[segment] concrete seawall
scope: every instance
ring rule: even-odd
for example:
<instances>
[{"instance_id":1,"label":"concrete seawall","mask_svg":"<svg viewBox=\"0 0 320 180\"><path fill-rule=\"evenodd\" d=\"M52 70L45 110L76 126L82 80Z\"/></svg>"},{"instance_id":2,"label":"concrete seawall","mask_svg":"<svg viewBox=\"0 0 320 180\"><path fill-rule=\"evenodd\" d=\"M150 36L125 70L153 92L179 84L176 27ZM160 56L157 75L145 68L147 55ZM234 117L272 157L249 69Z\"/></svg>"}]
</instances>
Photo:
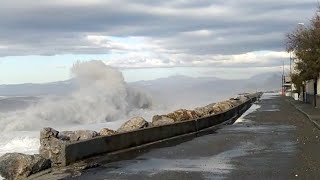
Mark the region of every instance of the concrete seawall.
<instances>
[{"instance_id":1,"label":"concrete seawall","mask_svg":"<svg viewBox=\"0 0 320 180\"><path fill-rule=\"evenodd\" d=\"M235 107L224 112L213 115L206 117L181 122L177 123L160 126L146 128L133 131L129 132L121 133L109 136L101 136L94 138L86 140L75 142L63 144L61 148L61 158L62 162L59 166L66 166L78 161L91 157L104 154L136 147L159 141L164 141L171 138L183 135L192 133L196 136L198 132L203 131L212 127L219 124L223 123L227 121L234 120L242 115L246 110L250 108L253 102L262 94L256 93L249 99L245 102Z\"/></svg>"}]
</instances>

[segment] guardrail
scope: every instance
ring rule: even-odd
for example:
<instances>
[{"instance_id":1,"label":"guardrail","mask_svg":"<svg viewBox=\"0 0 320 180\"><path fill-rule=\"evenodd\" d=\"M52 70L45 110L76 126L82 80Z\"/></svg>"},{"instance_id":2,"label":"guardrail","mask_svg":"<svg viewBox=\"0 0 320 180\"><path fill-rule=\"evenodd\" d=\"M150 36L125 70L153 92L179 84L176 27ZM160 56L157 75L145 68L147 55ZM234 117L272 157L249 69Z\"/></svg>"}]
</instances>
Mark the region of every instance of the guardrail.
<instances>
[{"instance_id":1,"label":"guardrail","mask_svg":"<svg viewBox=\"0 0 320 180\"><path fill-rule=\"evenodd\" d=\"M143 145L150 143L164 140L170 138L186 134L192 133L196 136L198 132L203 131L210 128L214 126L236 118L241 116L245 111L251 107L252 103L258 99L261 94L257 94L245 102L235 107L224 112L220 113L214 115L196 119L166 125L146 128L128 132L122 133L117 134L109 136L99 136L91 139L69 143L63 144L61 148L61 162L60 166L66 166L75 162L81 160L94 156L126 149Z\"/></svg>"}]
</instances>

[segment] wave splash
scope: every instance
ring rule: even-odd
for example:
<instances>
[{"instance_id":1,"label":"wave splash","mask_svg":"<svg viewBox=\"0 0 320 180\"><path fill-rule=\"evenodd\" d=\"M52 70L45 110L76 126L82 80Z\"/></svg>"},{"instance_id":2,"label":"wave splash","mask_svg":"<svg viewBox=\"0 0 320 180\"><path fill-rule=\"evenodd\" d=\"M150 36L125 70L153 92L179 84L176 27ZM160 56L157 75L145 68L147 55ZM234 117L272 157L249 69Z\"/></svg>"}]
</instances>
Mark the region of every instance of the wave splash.
<instances>
[{"instance_id":1,"label":"wave splash","mask_svg":"<svg viewBox=\"0 0 320 180\"><path fill-rule=\"evenodd\" d=\"M118 120L120 118L125 118L131 111L142 109L148 109L152 107L152 100L147 94L137 89L130 87L125 82L122 73L116 69L106 65L101 61L90 61L86 62L79 62L73 65L71 72L79 88L69 95L64 96L46 97L36 104L31 106L26 109L21 111L11 112L8 114L0 114L0 130L5 131L38 130L46 126L57 127L63 127L67 125L100 123L114 121Z\"/></svg>"}]
</instances>

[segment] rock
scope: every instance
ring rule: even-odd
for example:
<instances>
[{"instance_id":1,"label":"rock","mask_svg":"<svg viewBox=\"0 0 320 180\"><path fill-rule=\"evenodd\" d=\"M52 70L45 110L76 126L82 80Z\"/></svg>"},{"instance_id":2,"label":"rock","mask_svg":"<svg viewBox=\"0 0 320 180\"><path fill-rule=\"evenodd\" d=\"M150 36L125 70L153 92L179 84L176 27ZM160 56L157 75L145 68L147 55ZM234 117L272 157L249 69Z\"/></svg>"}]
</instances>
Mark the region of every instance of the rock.
<instances>
[{"instance_id":1,"label":"rock","mask_svg":"<svg viewBox=\"0 0 320 180\"><path fill-rule=\"evenodd\" d=\"M140 117L135 117L133 118L132 118L123 124L117 131L120 132L126 132L135 130L145 128L145 127L149 127L149 124L144 118Z\"/></svg>"},{"instance_id":2,"label":"rock","mask_svg":"<svg viewBox=\"0 0 320 180\"><path fill-rule=\"evenodd\" d=\"M209 108L212 107L217 103L211 103L211 104L204 106Z\"/></svg>"},{"instance_id":3,"label":"rock","mask_svg":"<svg viewBox=\"0 0 320 180\"><path fill-rule=\"evenodd\" d=\"M106 128L104 128L100 130L99 135L102 136L108 136L112 135L116 133L116 131Z\"/></svg>"},{"instance_id":4,"label":"rock","mask_svg":"<svg viewBox=\"0 0 320 180\"><path fill-rule=\"evenodd\" d=\"M219 102L214 105L213 108L215 112L215 113L224 112L232 108L233 107L231 103L226 101L221 101L223 102Z\"/></svg>"},{"instance_id":5,"label":"rock","mask_svg":"<svg viewBox=\"0 0 320 180\"><path fill-rule=\"evenodd\" d=\"M40 133L40 137L42 138L46 138L57 137L59 133L60 132L52 128L48 127L44 128Z\"/></svg>"},{"instance_id":6,"label":"rock","mask_svg":"<svg viewBox=\"0 0 320 180\"><path fill-rule=\"evenodd\" d=\"M176 122L184 121L198 118L199 117L196 112L192 110L180 109L175 111L172 113L170 113L166 116L172 119Z\"/></svg>"},{"instance_id":7,"label":"rock","mask_svg":"<svg viewBox=\"0 0 320 180\"><path fill-rule=\"evenodd\" d=\"M204 117L208 116L213 115L217 112L219 111L215 111L214 106L217 103L212 103L203 107L194 108L196 109L194 110L197 114L200 117Z\"/></svg>"},{"instance_id":8,"label":"rock","mask_svg":"<svg viewBox=\"0 0 320 180\"><path fill-rule=\"evenodd\" d=\"M73 131L60 131L57 137L59 139L65 141L70 141L71 136L75 134L75 132Z\"/></svg>"},{"instance_id":9,"label":"rock","mask_svg":"<svg viewBox=\"0 0 320 180\"><path fill-rule=\"evenodd\" d=\"M240 100L236 99L230 99L229 101L235 106L233 107L240 105L242 102Z\"/></svg>"},{"instance_id":10,"label":"rock","mask_svg":"<svg viewBox=\"0 0 320 180\"><path fill-rule=\"evenodd\" d=\"M197 114L199 117L204 117L212 115L213 111L212 107L208 107L206 106L204 107L199 107L194 109L194 110Z\"/></svg>"},{"instance_id":11,"label":"rock","mask_svg":"<svg viewBox=\"0 0 320 180\"><path fill-rule=\"evenodd\" d=\"M63 159L61 155L61 150L63 145L68 142L74 142L76 141L88 139L98 136L98 133L94 131L87 130L67 131L62 131L60 132L51 128L44 128L40 133L40 146L39 151L40 155L44 157L45 158L50 159L52 163L52 166L60 166L63 161L62 162Z\"/></svg>"},{"instance_id":12,"label":"rock","mask_svg":"<svg viewBox=\"0 0 320 180\"><path fill-rule=\"evenodd\" d=\"M174 123L174 120L165 115L155 115L154 117L153 115L152 121L152 125L155 126L160 126L168 124L170 124Z\"/></svg>"},{"instance_id":13,"label":"rock","mask_svg":"<svg viewBox=\"0 0 320 180\"><path fill-rule=\"evenodd\" d=\"M248 99L253 97L253 94L243 94L245 95L242 95Z\"/></svg>"},{"instance_id":14,"label":"rock","mask_svg":"<svg viewBox=\"0 0 320 180\"><path fill-rule=\"evenodd\" d=\"M232 107L236 107L238 105L237 101L233 100L225 100L227 101L223 101L231 106L232 109Z\"/></svg>"},{"instance_id":15,"label":"rock","mask_svg":"<svg viewBox=\"0 0 320 180\"><path fill-rule=\"evenodd\" d=\"M74 133L70 135L70 141L72 142L81 140L85 140L93 138L99 135L96 131L86 130L78 130L74 131Z\"/></svg>"},{"instance_id":16,"label":"rock","mask_svg":"<svg viewBox=\"0 0 320 180\"><path fill-rule=\"evenodd\" d=\"M5 178L10 180L21 179L25 179L29 176L36 173L49 168L51 167L51 163L49 159L44 158L39 155L27 155L19 153L8 153L0 157L0 175Z\"/></svg>"},{"instance_id":17,"label":"rock","mask_svg":"<svg viewBox=\"0 0 320 180\"><path fill-rule=\"evenodd\" d=\"M62 160L60 155L61 153L61 146L67 141L61 140L59 138L59 132L51 128L44 128L40 133L40 145L39 152L41 156L47 159L50 159L52 163L52 166L55 166L61 164Z\"/></svg>"},{"instance_id":18,"label":"rock","mask_svg":"<svg viewBox=\"0 0 320 180\"><path fill-rule=\"evenodd\" d=\"M224 110L220 107L222 106L216 105L213 107L212 106L213 114L217 114L223 112Z\"/></svg>"},{"instance_id":19,"label":"rock","mask_svg":"<svg viewBox=\"0 0 320 180\"><path fill-rule=\"evenodd\" d=\"M240 102L243 103L247 101L248 99L248 98L244 96L240 96L236 98L239 99Z\"/></svg>"}]
</instances>

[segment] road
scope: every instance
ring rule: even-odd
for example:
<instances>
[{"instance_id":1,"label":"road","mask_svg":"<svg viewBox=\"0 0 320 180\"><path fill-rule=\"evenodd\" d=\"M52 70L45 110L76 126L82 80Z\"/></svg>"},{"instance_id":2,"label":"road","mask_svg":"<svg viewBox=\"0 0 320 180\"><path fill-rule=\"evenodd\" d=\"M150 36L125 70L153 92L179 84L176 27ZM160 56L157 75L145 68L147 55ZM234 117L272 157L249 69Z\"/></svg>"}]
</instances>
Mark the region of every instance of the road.
<instances>
[{"instance_id":1,"label":"road","mask_svg":"<svg viewBox=\"0 0 320 180\"><path fill-rule=\"evenodd\" d=\"M196 138L190 141L173 146L158 149L154 149L133 159L110 163L93 169L89 169L73 179L156 179L319 179L320 175L320 131L311 124L307 118L299 112L284 98L278 96L272 97L265 94L261 102L252 106L248 112L252 112L238 119L233 125L223 127L214 133Z\"/></svg>"}]
</instances>

